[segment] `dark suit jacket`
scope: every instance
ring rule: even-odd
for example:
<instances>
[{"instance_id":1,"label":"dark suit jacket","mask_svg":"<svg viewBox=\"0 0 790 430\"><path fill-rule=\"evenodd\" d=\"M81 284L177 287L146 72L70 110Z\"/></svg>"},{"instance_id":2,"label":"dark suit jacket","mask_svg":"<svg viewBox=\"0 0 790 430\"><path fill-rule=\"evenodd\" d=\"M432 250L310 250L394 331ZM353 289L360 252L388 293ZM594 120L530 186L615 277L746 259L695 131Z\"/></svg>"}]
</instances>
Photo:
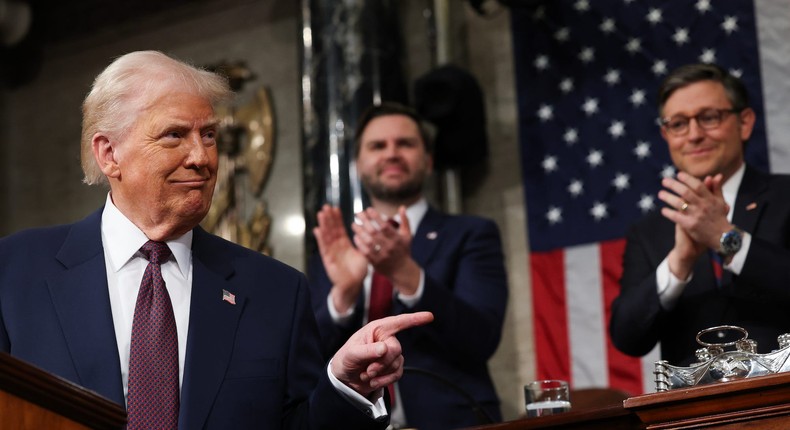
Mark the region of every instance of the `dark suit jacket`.
<instances>
[{"instance_id":1,"label":"dark suit jacket","mask_svg":"<svg viewBox=\"0 0 790 430\"><path fill-rule=\"evenodd\" d=\"M304 276L283 264L209 234L196 227L192 245L193 277L189 329L179 422L180 429L383 428L387 422L372 420L337 393L328 380L325 362L321 355L316 325L310 308L308 290ZM0 240L0 349L123 405L124 399L117 346L113 325L100 229L101 210L72 225L26 231ZM223 289L235 294L236 306L222 300Z\"/></svg>"},{"instance_id":2,"label":"dark suit jacket","mask_svg":"<svg viewBox=\"0 0 790 430\"><path fill-rule=\"evenodd\" d=\"M495 421L501 421L499 402L487 368L487 362L499 345L507 299L507 283L499 230L492 221L470 216L450 216L429 208L412 239L412 256L425 272L424 296L414 308L408 309L397 300L393 305L393 314L417 311L432 311L435 321L427 326L414 328L398 334L407 367L415 367L447 379L473 397ZM399 383L399 387L408 424L421 430L457 428L479 424L478 418L462 394L435 378L407 370ZM356 307L354 323L347 327L338 326L332 321L327 308L327 296L332 286L318 257L311 260L310 275L313 304L327 353L331 354L352 333L361 326L364 298L360 297Z\"/></svg>"},{"instance_id":3,"label":"dark suit jacket","mask_svg":"<svg viewBox=\"0 0 790 430\"><path fill-rule=\"evenodd\" d=\"M741 274L736 276L725 270L721 287L717 287L709 254L703 254L695 264L693 278L685 288L674 309L667 311L660 306L654 271L674 245L674 224L656 211L631 228L627 236L620 296L613 301L610 328L611 338L619 350L638 357L649 352L657 341L661 342L662 358L674 365L687 365L695 361L694 352L701 347L696 341L696 335L700 330L720 325L734 325L746 328L750 337L758 342L758 352L765 353L778 347L776 336L790 331L790 295L790 177L783 175L768 175L747 166L733 209L733 224L752 234L753 239Z\"/></svg>"}]
</instances>

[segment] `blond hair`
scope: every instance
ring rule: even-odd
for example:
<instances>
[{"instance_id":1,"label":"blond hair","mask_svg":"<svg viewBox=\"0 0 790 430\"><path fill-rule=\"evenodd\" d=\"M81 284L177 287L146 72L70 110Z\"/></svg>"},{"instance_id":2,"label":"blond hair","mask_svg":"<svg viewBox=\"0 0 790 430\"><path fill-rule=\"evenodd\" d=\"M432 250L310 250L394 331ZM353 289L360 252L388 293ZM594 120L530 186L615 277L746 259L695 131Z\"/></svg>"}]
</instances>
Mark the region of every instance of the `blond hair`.
<instances>
[{"instance_id":1,"label":"blond hair","mask_svg":"<svg viewBox=\"0 0 790 430\"><path fill-rule=\"evenodd\" d=\"M83 181L89 185L107 183L106 179L94 157L92 147L92 140L96 133L105 133L113 139L121 140L132 127L141 113L162 95L175 89L188 91L205 98L213 105L228 100L232 95L226 79L214 73L200 69L170 57L158 51L138 51L123 55L114 61L97 76L90 91L83 102L83 118L81 140L81 162L84 175Z\"/></svg>"}]
</instances>

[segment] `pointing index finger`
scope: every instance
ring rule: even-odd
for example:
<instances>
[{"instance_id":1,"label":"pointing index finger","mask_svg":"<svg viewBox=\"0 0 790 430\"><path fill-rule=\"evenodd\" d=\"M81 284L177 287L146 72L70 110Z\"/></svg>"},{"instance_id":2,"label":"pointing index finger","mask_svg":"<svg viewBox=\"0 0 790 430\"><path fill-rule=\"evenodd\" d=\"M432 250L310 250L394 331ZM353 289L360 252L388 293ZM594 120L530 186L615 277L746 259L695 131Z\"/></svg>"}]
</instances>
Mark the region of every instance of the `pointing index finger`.
<instances>
[{"instance_id":1,"label":"pointing index finger","mask_svg":"<svg viewBox=\"0 0 790 430\"><path fill-rule=\"evenodd\" d=\"M392 316L376 320L373 323L377 325L375 332L380 336L386 337L395 335L397 333L406 329L427 324L433 321L434 317L431 312L423 311L422 312L408 313Z\"/></svg>"}]
</instances>

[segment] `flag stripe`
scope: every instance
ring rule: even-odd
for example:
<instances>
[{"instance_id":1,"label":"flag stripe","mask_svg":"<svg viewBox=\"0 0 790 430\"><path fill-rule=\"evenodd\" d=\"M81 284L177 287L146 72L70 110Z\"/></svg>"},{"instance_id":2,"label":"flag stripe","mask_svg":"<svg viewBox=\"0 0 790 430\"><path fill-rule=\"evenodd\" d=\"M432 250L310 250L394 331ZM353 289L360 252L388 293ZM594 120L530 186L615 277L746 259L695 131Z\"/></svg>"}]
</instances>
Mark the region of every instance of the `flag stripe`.
<instances>
[{"instance_id":1,"label":"flag stripe","mask_svg":"<svg viewBox=\"0 0 790 430\"><path fill-rule=\"evenodd\" d=\"M616 349L608 336L606 336L607 353L610 365L608 371L609 378L608 386L620 389L632 394L638 394L644 391L642 380L642 360L628 356ZM603 282L603 291L605 306L606 333L608 333L608 323L611 313L611 303L618 294L620 289L618 281L622 274L622 257L625 246L625 240L606 241L601 243L602 262L601 266Z\"/></svg>"},{"instance_id":2,"label":"flag stripe","mask_svg":"<svg viewBox=\"0 0 790 430\"><path fill-rule=\"evenodd\" d=\"M564 277L564 252L558 251L532 253L530 257L536 354L537 358L536 373L538 379L570 379L570 367L568 331L566 316Z\"/></svg>"},{"instance_id":3,"label":"flag stripe","mask_svg":"<svg viewBox=\"0 0 790 430\"><path fill-rule=\"evenodd\" d=\"M571 356L586 358L582 360L572 360L572 383L574 388L598 387L607 385L607 356L605 352L605 336L603 308L601 288L599 249L596 244L568 247L565 252L566 292Z\"/></svg>"}]
</instances>

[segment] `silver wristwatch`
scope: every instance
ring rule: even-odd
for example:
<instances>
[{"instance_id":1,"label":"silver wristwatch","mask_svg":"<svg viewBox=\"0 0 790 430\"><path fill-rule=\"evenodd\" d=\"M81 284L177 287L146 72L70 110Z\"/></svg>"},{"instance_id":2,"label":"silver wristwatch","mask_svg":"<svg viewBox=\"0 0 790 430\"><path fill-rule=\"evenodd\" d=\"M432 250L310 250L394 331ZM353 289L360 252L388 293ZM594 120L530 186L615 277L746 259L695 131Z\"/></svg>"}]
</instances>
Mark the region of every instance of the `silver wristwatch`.
<instances>
[{"instance_id":1,"label":"silver wristwatch","mask_svg":"<svg viewBox=\"0 0 790 430\"><path fill-rule=\"evenodd\" d=\"M724 233L720 236L719 247L717 253L723 257L730 257L737 253L741 248L743 240L743 231L736 227L735 227Z\"/></svg>"}]
</instances>

